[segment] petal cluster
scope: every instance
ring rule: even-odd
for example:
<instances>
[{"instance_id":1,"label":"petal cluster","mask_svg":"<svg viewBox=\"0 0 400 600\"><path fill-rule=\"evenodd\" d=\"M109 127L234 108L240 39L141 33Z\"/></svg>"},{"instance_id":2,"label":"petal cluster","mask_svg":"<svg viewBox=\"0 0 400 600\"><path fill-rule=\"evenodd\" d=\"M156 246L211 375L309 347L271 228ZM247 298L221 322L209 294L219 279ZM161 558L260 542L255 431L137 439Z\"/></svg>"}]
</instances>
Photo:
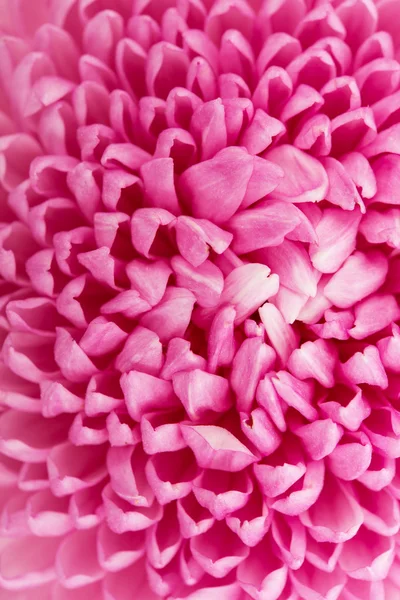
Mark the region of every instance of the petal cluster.
<instances>
[{"instance_id":1,"label":"petal cluster","mask_svg":"<svg viewBox=\"0 0 400 600\"><path fill-rule=\"evenodd\" d=\"M400 0L0 0L0 598L15 600L398 600L400 591Z\"/></svg>"}]
</instances>

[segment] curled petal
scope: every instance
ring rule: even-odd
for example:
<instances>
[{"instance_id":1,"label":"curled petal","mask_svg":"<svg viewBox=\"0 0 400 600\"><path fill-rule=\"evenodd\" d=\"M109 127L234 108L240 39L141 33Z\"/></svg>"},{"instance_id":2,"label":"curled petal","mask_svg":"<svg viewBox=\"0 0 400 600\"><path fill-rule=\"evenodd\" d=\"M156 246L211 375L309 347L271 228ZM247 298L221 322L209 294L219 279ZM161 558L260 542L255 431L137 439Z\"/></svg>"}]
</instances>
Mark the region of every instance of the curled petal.
<instances>
[{"instance_id":1,"label":"curled petal","mask_svg":"<svg viewBox=\"0 0 400 600\"><path fill-rule=\"evenodd\" d=\"M336 600L344 588L346 581L346 575L339 569L329 573L324 572L306 562L300 569L293 574L292 578L293 584L297 592L303 597L308 600L313 600L319 596L331 600Z\"/></svg>"},{"instance_id":2,"label":"curled petal","mask_svg":"<svg viewBox=\"0 0 400 600\"><path fill-rule=\"evenodd\" d=\"M234 333L234 324L236 317L236 310L231 306L224 306L216 314L212 322L209 333L208 344L208 367L210 372L214 373L219 366L230 364L234 356L236 348Z\"/></svg>"},{"instance_id":3,"label":"curled petal","mask_svg":"<svg viewBox=\"0 0 400 600\"><path fill-rule=\"evenodd\" d=\"M128 411L133 419L140 422L142 416L149 412L177 407L179 404L173 393L173 388L170 382L160 379L148 373L134 370L129 370L129 372L124 374L121 379L121 387L123 391Z\"/></svg>"},{"instance_id":4,"label":"curled petal","mask_svg":"<svg viewBox=\"0 0 400 600\"><path fill-rule=\"evenodd\" d=\"M277 119L269 115L263 110L261 108L257 108L255 112L253 120L243 133L241 139L241 145L245 147L250 154L260 154L266 150L274 141L279 139L285 132L285 126Z\"/></svg>"},{"instance_id":5,"label":"curled petal","mask_svg":"<svg viewBox=\"0 0 400 600\"><path fill-rule=\"evenodd\" d=\"M368 298L357 305L355 309L355 315L356 319L353 327L349 332L351 336L356 339L362 339L377 332L385 328L398 319L400 315L399 308L393 295L376 295Z\"/></svg>"},{"instance_id":6,"label":"curled petal","mask_svg":"<svg viewBox=\"0 0 400 600\"><path fill-rule=\"evenodd\" d=\"M219 268L210 261L206 260L199 266L195 268L183 258L176 256L171 261L171 265L175 273L178 286L189 290L195 295L198 305L206 308L218 305L219 301L224 285L224 280L223 275Z\"/></svg>"},{"instance_id":7,"label":"curled petal","mask_svg":"<svg viewBox=\"0 0 400 600\"><path fill-rule=\"evenodd\" d=\"M122 372L127 372L135 368L149 374L156 375L161 368L163 360L161 343L157 334L143 327L137 327L134 331L128 338L123 349L116 359L115 367Z\"/></svg>"},{"instance_id":8,"label":"curled petal","mask_svg":"<svg viewBox=\"0 0 400 600\"><path fill-rule=\"evenodd\" d=\"M174 338L169 342L163 368L161 372L161 378L168 380L172 380L175 373L189 371L199 369L197 370L205 371L206 362L204 358L194 353L190 348L190 342L180 338Z\"/></svg>"},{"instance_id":9,"label":"curled petal","mask_svg":"<svg viewBox=\"0 0 400 600\"><path fill-rule=\"evenodd\" d=\"M241 423L242 430L246 437L250 440L263 456L267 456L275 451L279 446L281 442L281 436L276 430L273 424L263 408L257 407L247 417L246 414L241 415L242 418Z\"/></svg>"},{"instance_id":10,"label":"curled petal","mask_svg":"<svg viewBox=\"0 0 400 600\"><path fill-rule=\"evenodd\" d=\"M131 225L131 229L132 243L135 249L141 254L148 258L150 256L150 252L158 231L161 227L167 225L174 220L174 215L173 215L164 209L158 208L141 208L136 210L132 218Z\"/></svg>"},{"instance_id":11,"label":"curled petal","mask_svg":"<svg viewBox=\"0 0 400 600\"><path fill-rule=\"evenodd\" d=\"M270 370L274 363L276 358L275 351L269 346L263 343L261 339L256 337L246 339L238 350L232 363L231 380L231 385L236 395L238 411L247 412L251 410L256 390L260 379Z\"/></svg>"},{"instance_id":12,"label":"curled petal","mask_svg":"<svg viewBox=\"0 0 400 600\"><path fill-rule=\"evenodd\" d=\"M335 382L334 375L334 370L337 360L335 347L324 340L319 339L314 342L306 342L298 349L294 350L288 360L288 367L294 376L302 380L313 378L325 387L333 387Z\"/></svg>"},{"instance_id":13,"label":"curled petal","mask_svg":"<svg viewBox=\"0 0 400 600\"><path fill-rule=\"evenodd\" d=\"M268 36L261 50L256 63L258 75L262 75L268 66L275 65L285 68L293 59L301 53L301 44L296 38L284 32L276 32Z\"/></svg>"},{"instance_id":14,"label":"curled petal","mask_svg":"<svg viewBox=\"0 0 400 600\"><path fill-rule=\"evenodd\" d=\"M224 289L221 296L220 305L229 303L236 309L236 323L242 322L264 303L267 299L275 294L278 290L278 285L279 279L276 274L269 276L270 270L268 266L254 263L241 266L233 270L225 280Z\"/></svg>"},{"instance_id":15,"label":"curled petal","mask_svg":"<svg viewBox=\"0 0 400 600\"><path fill-rule=\"evenodd\" d=\"M225 577L228 573L245 559L249 555L249 550L226 525L223 521L221 522L216 522L210 530L191 539L190 546L194 557L204 570L217 579Z\"/></svg>"},{"instance_id":16,"label":"curled petal","mask_svg":"<svg viewBox=\"0 0 400 600\"><path fill-rule=\"evenodd\" d=\"M317 291L317 273L313 268L309 257L303 246L299 242L295 242L285 239L279 246L269 247L262 249L256 253L256 257L270 267L272 271L278 275L281 284L286 287L295 292L309 296L314 297Z\"/></svg>"},{"instance_id":17,"label":"curled petal","mask_svg":"<svg viewBox=\"0 0 400 600\"><path fill-rule=\"evenodd\" d=\"M184 86L187 70L189 65L189 61L185 53L178 47L166 42L160 42L151 48L147 59L146 76L146 83L148 91L152 95L165 99L173 87Z\"/></svg>"},{"instance_id":18,"label":"curled petal","mask_svg":"<svg viewBox=\"0 0 400 600\"><path fill-rule=\"evenodd\" d=\"M40 538L27 536L28 537L17 538L2 545L1 558L2 567L0 571L0 581L3 589L8 590L14 590L18 591L23 590L20 594L25 594L25 590L53 581L55 577L54 562L54 555L59 545L59 540L55 537L44 537ZM35 544L36 552L31 552L32 544ZM12 592L6 591L6 596L11 597ZM43 593L43 589L39 589L39 594Z\"/></svg>"},{"instance_id":19,"label":"curled petal","mask_svg":"<svg viewBox=\"0 0 400 600\"><path fill-rule=\"evenodd\" d=\"M56 556L56 568L57 574L64 587L71 589L78 588L86 584L89 584L102 578L103 574L97 559L96 544L96 529L92 529L87 531L76 531L69 536L61 543ZM77 560L78 548L85 548L84 557Z\"/></svg>"},{"instance_id":20,"label":"curled petal","mask_svg":"<svg viewBox=\"0 0 400 600\"><path fill-rule=\"evenodd\" d=\"M320 404L321 411L337 423L342 425L351 431L357 432L363 420L370 415L371 409L367 401L363 397L362 391L356 386L352 389L338 385L330 391Z\"/></svg>"},{"instance_id":21,"label":"curled petal","mask_svg":"<svg viewBox=\"0 0 400 600\"><path fill-rule=\"evenodd\" d=\"M348 111L357 109L361 107L361 100L360 91L354 78L346 75L344 76L338 77L328 82L321 90L321 95L324 100L323 110L329 117L331 119Z\"/></svg>"},{"instance_id":22,"label":"curled petal","mask_svg":"<svg viewBox=\"0 0 400 600\"><path fill-rule=\"evenodd\" d=\"M111 530L120 535L121 534L130 531L136 532L149 528L162 518L163 509L156 501L149 507L134 506L121 498L113 492L111 486L107 485L104 489L102 495L107 523Z\"/></svg>"},{"instance_id":23,"label":"curled petal","mask_svg":"<svg viewBox=\"0 0 400 600\"><path fill-rule=\"evenodd\" d=\"M257 460L253 453L231 433L226 429L222 427L213 425L190 425L182 424L181 427L182 434L186 442L193 451L199 465L204 468L212 468L232 472L240 471Z\"/></svg>"},{"instance_id":24,"label":"curled petal","mask_svg":"<svg viewBox=\"0 0 400 600\"><path fill-rule=\"evenodd\" d=\"M374 533L363 527L354 538L348 541L344 546L339 559L339 564L344 572L348 573L350 577L367 581L380 581L386 577L393 561L394 553L394 540L382 536Z\"/></svg>"},{"instance_id":25,"label":"curled petal","mask_svg":"<svg viewBox=\"0 0 400 600\"><path fill-rule=\"evenodd\" d=\"M127 532L124 534L118 535L111 531L106 524L102 524L98 529L97 538L97 553L100 566L107 572L114 572L119 571L134 563L141 558L144 552L144 537L142 532Z\"/></svg>"},{"instance_id":26,"label":"curled petal","mask_svg":"<svg viewBox=\"0 0 400 600\"><path fill-rule=\"evenodd\" d=\"M314 421L318 413L312 405L313 389L314 391L313 383L309 381L302 381L285 371L281 371L272 377L272 383L277 393L285 403L294 408L306 418Z\"/></svg>"},{"instance_id":27,"label":"curled petal","mask_svg":"<svg viewBox=\"0 0 400 600\"><path fill-rule=\"evenodd\" d=\"M177 500L177 513L181 534L185 538L191 538L202 533L203 533L211 528L214 522L214 518L210 513L207 508L203 508L198 502L194 494L190 494L184 498Z\"/></svg>"},{"instance_id":28,"label":"curled petal","mask_svg":"<svg viewBox=\"0 0 400 600\"><path fill-rule=\"evenodd\" d=\"M255 158L241 148L230 147L220 151L214 158L192 167L185 172L181 178L180 185L195 216L208 218L216 223L221 223L232 217L244 200L248 205L258 200L275 189L282 174L280 168L273 168L271 163ZM219 197L215 196L217 189Z\"/></svg>"},{"instance_id":29,"label":"curled petal","mask_svg":"<svg viewBox=\"0 0 400 600\"><path fill-rule=\"evenodd\" d=\"M374 491L379 491L391 484L395 476L395 460L375 453L373 453L369 467L358 479L366 487Z\"/></svg>"},{"instance_id":30,"label":"curled petal","mask_svg":"<svg viewBox=\"0 0 400 600\"><path fill-rule=\"evenodd\" d=\"M176 337L183 337L190 322L193 307L196 301L195 295L189 289L169 286L160 303L142 317L140 323L145 327L155 332L162 343L166 343Z\"/></svg>"},{"instance_id":31,"label":"curled petal","mask_svg":"<svg viewBox=\"0 0 400 600\"><path fill-rule=\"evenodd\" d=\"M102 462L98 462L100 455L103 461L105 458L105 450L104 446L94 448L89 446L77 447L66 442L52 448L47 461L47 466L49 474L49 480L51 489L56 496L70 495L72 493L89 488L103 480L106 474L106 465Z\"/></svg>"},{"instance_id":32,"label":"curled petal","mask_svg":"<svg viewBox=\"0 0 400 600\"><path fill-rule=\"evenodd\" d=\"M237 575L240 585L248 594L252 598L262 600L276 600L280 599L286 583L288 572L288 568L276 555L274 551L271 547L271 542L266 537L259 545L252 549L247 559L239 566Z\"/></svg>"},{"instance_id":33,"label":"curled petal","mask_svg":"<svg viewBox=\"0 0 400 600\"><path fill-rule=\"evenodd\" d=\"M364 518L362 510L356 500L348 489L331 475L327 473L323 489L318 499L310 509L300 515L301 522L308 528L309 532L316 541L321 542L328 542L339 543L344 542L354 537L362 525Z\"/></svg>"},{"instance_id":34,"label":"curled petal","mask_svg":"<svg viewBox=\"0 0 400 600\"><path fill-rule=\"evenodd\" d=\"M220 521L235 511L243 507L249 500L253 491L253 483L246 471L242 471L234 474L227 472L215 471L211 469L206 469L193 483L193 492L198 502L203 506L208 509L215 518Z\"/></svg>"},{"instance_id":35,"label":"curled petal","mask_svg":"<svg viewBox=\"0 0 400 600\"><path fill-rule=\"evenodd\" d=\"M301 217L298 210L294 205L283 202L275 201L268 201L264 206L239 212L230 219L228 226L234 237L232 245L232 249L239 254L245 254L261 248L272 246L277 246L283 242L286 235L294 230L301 223Z\"/></svg>"},{"instance_id":36,"label":"curled petal","mask_svg":"<svg viewBox=\"0 0 400 600\"><path fill-rule=\"evenodd\" d=\"M187 448L176 451L173 455L173 460L171 463L171 454L168 452L160 453L150 458L146 465L146 475L150 486L153 491L156 498L161 505L165 505L169 504L175 500L186 496L192 491L193 485L193 481L197 474L197 467L194 461L192 452Z\"/></svg>"},{"instance_id":37,"label":"curled petal","mask_svg":"<svg viewBox=\"0 0 400 600\"><path fill-rule=\"evenodd\" d=\"M386 389L388 385L388 379L380 358L378 350L375 346L367 346L363 352L357 352L346 362L341 367L344 375L349 382L356 385L364 383L377 386L383 389Z\"/></svg>"},{"instance_id":38,"label":"curled petal","mask_svg":"<svg viewBox=\"0 0 400 600\"><path fill-rule=\"evenodd\" d=\"M371 143L371 148L375 146L376 130L376 126L372 110L368 107L361 107L338 116L332 120L332 153L341 155L356 150L357 148Z\"/></svg>"},{"instance_id":39,"label":"curled petal","mask_svg":"<svg viewBox=\"0 0 400 600\"><path fill-rule=\"evenodd\" d=\"M210 221L203 219L196 219L185 216L179 216L175 223L177 245L181 254L189 263L195 267L199 267L209 256L210 248L217 254L222 254L229 246L233 238L232 234L222 229Z\"/></svg>"},{"instance_id":40,"label":"curled petal","mask_svg":"<svg viewBox=\"0 0 400 600\"><path fill-rule=\"evenodd\" d=\"M318 237L318 242L310 246L310 254L313 266L323 273L335 273L342 264L348 258L355 248L357 231L361 220L361 213L355 209L349 213L339 209L333 208L328 208L323 212L322 217L316 228L316 233Z\"/></svg>"},{"instance_id":41,"label":"curled petal","mask_svg":"<svg viewBox=\"0 0 400 600\"><path fill-rule=\"evenodd\" d=\"M288 73L282 67L276 66L270 66L261 77L255 89L252 99L255 109L259 108L275 117L279 116L283 104L290 99L293 91L293 83Z\"/></svg>"},{"instance_id":42,"label":"curled petal","mask_svg":"<svg viewBox=\"0 0 400 600\"><path fill-rule=\"evenodd\" d=\"M317 420L312 423L300 426L294 430L295 434L301 439L303 446L313 460L321 460L321 459L331 455L335 450L343 432L342 428L335 423L330 419L326 419L324 420Z\"/></svg>"},{"instance_id":43,"label":"curled petal","mask_svg":"<svg viewBox=\"0 0 400 600\"><path fill-rule=\"evenodd\" d=\"M381 252L373 251L366 253L357 251L348 258L342 266L332 277L324 289L324 294L332 303L341 308L347 308L353 305L357 301L361 300L378 289L383 283L386 277L388 269L388 263L386 258Z\"/></svg>"},{"instance_id":44,"label":"curled petal","mask_svg":"<svg viewBox=\"0 0 400 600\"><path fill-rule=\"evenodd\" d=\"M328 188L328 179L324 169L317 159L307 155L300 150L288 145L282 145L268 152L267 158L282 168L284 172L285 176L279 183L273 193L274 197L285 201L296 202L317 202L323 199L326 195Z\"/></svg>"},{"instance_id":45,"label":"curled petal","mask_svg":"<svg viewBox=\"0 0 400 600\"><path fill-rule=\"evenodd\" d=\"M230 408L232 401L230 396L228 380L219 376L210 374L199 369L188 371L182 371L173 375L172 380L175 393L179 398L183 405L190 419L196 421L200 419L211 412L222 413L226 411Z\"/></svg>"}]
</instances>

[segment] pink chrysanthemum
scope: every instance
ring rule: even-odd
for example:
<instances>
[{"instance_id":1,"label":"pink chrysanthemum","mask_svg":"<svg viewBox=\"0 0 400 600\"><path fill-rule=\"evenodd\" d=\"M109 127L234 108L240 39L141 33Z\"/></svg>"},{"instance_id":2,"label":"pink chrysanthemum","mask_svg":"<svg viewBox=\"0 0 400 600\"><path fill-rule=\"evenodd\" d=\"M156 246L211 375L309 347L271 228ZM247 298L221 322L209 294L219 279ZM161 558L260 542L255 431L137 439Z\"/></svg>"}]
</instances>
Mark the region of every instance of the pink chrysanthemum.
<instances>
[{"instance_id":1,"label":"pink chrysanthemum","mask_svg":"<svg viewBox=\"0 0 400 600\"><path fill-rule=\"evenodd\" d=\"M400 600L400 77L400 0L32 0L0 0L0 600Z\"/></svg>"}]
</instances>

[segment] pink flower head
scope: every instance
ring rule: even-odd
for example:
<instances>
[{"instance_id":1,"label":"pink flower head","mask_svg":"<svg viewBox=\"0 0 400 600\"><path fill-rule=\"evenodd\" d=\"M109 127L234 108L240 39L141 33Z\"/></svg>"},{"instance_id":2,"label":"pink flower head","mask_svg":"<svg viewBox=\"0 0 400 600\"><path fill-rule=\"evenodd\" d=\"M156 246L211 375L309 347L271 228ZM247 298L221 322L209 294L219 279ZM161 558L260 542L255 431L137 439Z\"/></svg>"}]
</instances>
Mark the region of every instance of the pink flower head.
<instances>
[{"instance_id":1,"label":"pink flower head","mask_svg":"<svg viewBox=\"0 0 400 600\"><path fill-rule=\"evenodd\" d=\"M0 0L0 600L399 600L400 589L400 0Z\"/></svg>"}]
</instances>

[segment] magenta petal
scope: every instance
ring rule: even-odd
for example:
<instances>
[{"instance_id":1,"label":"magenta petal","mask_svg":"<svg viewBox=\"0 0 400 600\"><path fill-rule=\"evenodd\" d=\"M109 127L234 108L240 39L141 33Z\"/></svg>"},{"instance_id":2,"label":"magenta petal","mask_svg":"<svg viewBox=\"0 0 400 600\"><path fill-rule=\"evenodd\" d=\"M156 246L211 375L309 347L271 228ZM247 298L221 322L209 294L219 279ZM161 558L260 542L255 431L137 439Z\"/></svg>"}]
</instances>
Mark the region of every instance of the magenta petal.
<instances>
[{"instance_id":1,"label":"magenta petal","mask_svg":"<svg viewBox=\"0 0 400 600\"><path fill-rule=\"evenodd\" d=\"M143 327L138 327L128 338L123 349L118 356L116 360L116 368L122 372L127 372L131 370L135 367L146 373L153 374L157 374L161 368L163 359L161 343L158 336L152 331Z\"/></svg>"},{"instance_id":2,"label":"magenta petal","mask_svg":"<svg viewBox=\"0 0 400 600\"><path fill-rule=\"evenodd\" d=\"M212 307L218 304L223 289L224 283L223 275L219 268L210 261L205 261L194 270L193 266L178 255L171 260L171 265L175 273L178 286L190 290L196 297L198 305L204 307Z\"/></svg>"},{"instance_id":3,"label":"magenta petal","mask_svg":"<svg viewBox=\"0 0 400 600\"><path fill-rule=\"evenodd\" d=\"M56 567L60 580L64 586L71 589L90 583L102 578L103 575L102 570L97 560L96 543L96 529L82 532L75 532L66 538L60 546L56 558ZM76 550L83 547L85 549L84 556L84 560L76 560Z\"/></svg>"},{"instance_id":4,"label":"magenta petal","mask_svg":"<svg viewBox=\"0 0 400 600\"><path fill-rule=\"evenodd\" d=\"M195 219L185 216L179 216L175 223L177 245L182 256L191 264L195 267L199 266L209 257L210 248L218 254L222 254L229 246L233 238L232 234L225 231L206 219Z\"/></svg>"},{"instance_id":5,"label":"magenta petal","mask_svg":"<svg viewBox=\"0 0 400 600\"><path fill-rule=\"evenodd\" d=\"M169 342L164 365L161 374L161 378L168 380L172 379L175 373L182 371L187 371L193 369L205 370L206 362L204 358L194 353L190 348L190 342L180 338L174 338Z\"/></svg>"},{"instance_id":6,"label":"magenta petal","mask_svg":"<svg viewBox=\"0 0 400 600\"><path fill-rule=\"evenodd\" d=\"M388 386L388 380L377 349L373 346L367 346L364 351L355 353L346 363L342 364L342 370L344 375L351 384L357 384L366 383L378 386L384 389Z\"/></svg>"},{"instance_id":7,"label":"magenta petal","mask_svg":"<svg viewBox=\"0 0 400 600\"><path fill-rule=\"evenodd\" d=\"M197 500L203 507L208 509L215 518L220 521L235 511L244 507L250 499L254 489L253 483L247 471L241 471L238 473L225 472L209 469L204 471L193 483L193 492Z\"/></svg>"},{"instance_id":8,"label":"magenta petal","mask_svg":"<svg viewBox=\"0 0 400 600\"><path fill-rule=\"evenodd\" d=\"M232 364L231 381L231 385L236 395L238 410L242 412L250 412L257 387L260 380L271 368L275 361L276 356L274 350L259 338L247 338L238 350Z\"/></svg>"},{"instance_id":9,"label":"magenta petal","mask_svg":"<svg viewBox=\"0 0 400 600\"><path fill-rule=\"evenodd\" d=\"M259 451L262 455L267 456L275 451L279 446L281 442L281 436L276 430L273 424L265 411L260 406L251 412L248 417L244 413L242 416L241 426L243 432Z\"/></svg>"},{"instance_id":10,"label":"magenta petal","mask_svg":"<svg viewBox=\"0 0 400 600\"><path fill-rule=\"evenodd\" d=\"M252 549L247 560L242 563L238 569L238 579L241 586L249 595L252 598L256 598L260 600L277 600L280 598L286 583L288 572L288 568L275 554L271 547L271 542L265 538L259 545Z\"/></svg>"},{"instance_id":11,"label":"magenta petal","mask_svg":"<svg viewBox=\"0 0 400 600\"><path fill-rule=\"evenodd\" d=\"M269 276L270 270L267 266L260 264L248 264L237 268L232 271L225 280L224 289L221 296L220 304L230 303L236 309L236 322L242 322L268 299L278 291L278 279L277 275L273 275Z\"/></svg>"},{"instance_id":12,"label":"magenta petal","mask_svg":"<svg viewBox=\"0 0 400 600\"><path fill-rule=\"evenodd\" d=\"M190 546L194 557L207 573L218 579L225 576L248 556L249 550L232 531L228 529L224 522L216 522L210 530L195 537L191 541Z\"/></svg>"},{"instance_id":13,"label":"magenta petal","mask_svg":"<svg viewBox=\"0 0 400 600\"><path fill-rule=\"evenodd\" d=\"M277 393L286 404L294 408L309 420L315 420L317 413L311 402L314 388L312 381L302 381L285 371L281 371L275 374L277 375L272 377L272 383Z\"/></svg>"},{"instance_id":14,"label":"magenta petal","mask_svg":"<svg viewBox=\"0 0 400 600\"><path fill-rule=\"evenodd\" d=\"M178 402L173 393L173 389L171 383L146 373L133 370L129 370L129 372L124 374L121 379L121 385L129 413L135 421L140 421L141 417L146 413L155 410L173 408L178 406Z\"/></svg>"},{"instance_id":15,"label":"magenta petal","mask_svg":"<svg viewBox=\"0 0 400 600\"><path fill-rule=\"evenodd\" d=\"M394 546L390 538L386 538L369 531L363 527L358 533L356 537L346 543L339 559L339 563L342 568L350 577L367 581L378 581L384 579L387 575L393 560ZM356 552L353 551L357 548Z\"/></svg>"},{"instance_id":16,"label":"magenta petal","mask_svg":"<svg viewBox=\"0 0 400 600\"><path fill-rule=\"evenodd\" d=\"M183 174L180 184L185 193L190 199L190 204L195 217L209 218L218 224L230 218L239 207L245 195L253 169L253 160L251 156L239 148L228 148L220 152L212 159L192 167ZM215 190L218 190L219 200L215 195Z\"/></svg>"},{"instance_id":17,"label":"magenta petal","mask_svg":"<svg viewBox=\"0 0 400 600\"><path fill-rule=\"evenodd\" d=\"M179 214L180 210L175 190L173 168L174 164L172 158L159 158L146 162L141 168L141 173L144 185L144 192L149 203L156 208L161 208L169 211L174 214Z\"/></svg>"},{"instance_id":18,"label":"magenta petal","mask_svg":"<svg viewBox=\"0 0 400 600\"><path fill-rule=\"evenodd\" d=\"M292 147L284 145L270 151L267 155L268 159L280 166L286 175L273 193L275 197L286 201L299 202L317 202L321 200L325 197L328 187L328 180L324 169L319 161Z\"/></svg>"},{"instance_id":19,"label":"magenta petal","mask_svg":"<svg viewBox=\"0 0 400 600\"><path fill-rule=\"evenodd\" d=\"M336 422L344 426L350 431L356 432L364 419L370 415L371 409L367 401L363 398L362 391L356 385L352 390L343 386L335 386L329 393L320 405L322 412Z\"/></svg>"},{"instance_id":20,"label":"magenta petal","mask_svg":"<svg viewBox=\"0 0 400 600\"><path fill-rule=\"evenodd\" d=\"M316 233L318 237L318 242L311 245L310 254L313 266L323 273L335 273L338 269L349 256L355 248L357 231L361 220L361 213L357 209L347 212L334 208L328 208L323 212L322 217L316 228Z\"/></svg>"},{"instance_id":21,"label":"magenta petal","mask_svg":"<svg viewBox=\"0 0 400 600\"><path fill-rule=\"evenodd\" d=\"M207 415L210 411L215 412L225 412L232 404L227 379L207 373L199 369L196 369L189 372L182 371L173 375L172 380L175 394L178 396L191 420L196 421Z\"/></svg>"},{"instance_id":22,"label":"magenta petal","mask_svg":"<svg viewBox=\"0 0 400 600\"><path fill-rule=\"evenodd\" d=\"M354 537L361 526L363 521L363 514L361 509L355 498L351 495L351 491L329 474L326 478L323 489L318 499L312 507L306 512L300 515L300 520L308 529L311 535L319 542L331 542L338 543L346 541Z\"/></svg>"},{"instance_id":23,"label":"magenta petal","mask_svg":"<svg viewBox=\"0 0 400 600\"><path fill-rule=\"evenodd\" d=\"M295 292L313 297L317 294L317 290L318 276L312 265L308 254L299 242L294 242L286 239L278 246L264 248L256 252L256 257L264 262L270 267L272 271L278 275L281 285Z\"/></svg>"},{"instance_id":24,"label":"magenta petal","mask_svg":"<svg viewBox=\"0 0 400 600\"><path fill-rule=\"evenodd\" d=\"M257 460L253 453L232 434L227 430L221 427L212 425L181 425L182 434L185 440L194 453L198 463L201 467L218 469L233 472L240 471Z\"/></svg>"},{"instance_id":25,"label":"magenta petal","mask_svg":"<svg viewBox=\"0 0 400 600\"><path fill-rule=\"evenodd\" d=\"M283 242L286 235L291 232L300 224L301 220L297 210L293 205L282 202L270 201L261 207L239 212L230 219L228 227L234 236L232 247L233 250L240 255L262 248L270 246L276 246Z\"/></svg>"},{"instance_id":26,"label":"magenta petal","mask_svg":"<svg viewBox=\"0 0 400 600\"><path fill-rule=\"evenodd\" d=\"M313 460L319 460L331 454L335 450L343 432L342 428L336 424L330 419L318 420L306 425L301 426L295 430L295 434L301 439L303 446Z\"/></svg>"},{"instance_id":27,"label":"magenta petal","mask_svg":"<svg viewBox=\"0 0 400 600\"><path fill-rule=\"evenodd\" d=\"M325 600L337 600L339 597L346 583L346 576L341 570L337 569L330 573L324 572L304 562L303 567L293 574L293 583L296 590L301 596L307 600L313 600L319 597L327 598Z\"/></svg>"},{"instance_id":28,"label":"magenta petal","mask_svg":"<svg viewBox=\"0 0 400 600\"><path fill-rule=\"evenodd\" d=\"M324 340L317 340L314 342L305 342L300 348L293 351L288 361L288 367L294 376L302 380L310 378L315 378L323 387L333 387L335 382L334 375L334 370L337 358L334 346Z\"/></svg>"},{"instance_id":29,"label":"magenta petal","mask_svg":"<svg viewBox=\"0 0 400 600\"><path fill-rule=\"evenodd\" d=\"M343 265L332 277L324 289L324 293L331 302L341 308L347 308L353 305L355 301L361 300L379 288L384 281L387 273L388 267L387 258L381 253L376 251L372 251L367 254L360 252L356 252L347 259ZM363 278L356 275L363 271Z\"/></svg>"},{"instance_id":30,"label":"magenta petal","mask_svg":"<svg viewBox=\"0 0 400 600\"><path fill-rule=\"evenodd\" d=\"M362 339L377 332L382 330L398 319L400 315L397 303L394 297L389 295L376 295L368 298L357 305L355 309L355 313L356 319L353 327L349 332L351 336L356 339Z\"/></svg>"}]
</instances>

